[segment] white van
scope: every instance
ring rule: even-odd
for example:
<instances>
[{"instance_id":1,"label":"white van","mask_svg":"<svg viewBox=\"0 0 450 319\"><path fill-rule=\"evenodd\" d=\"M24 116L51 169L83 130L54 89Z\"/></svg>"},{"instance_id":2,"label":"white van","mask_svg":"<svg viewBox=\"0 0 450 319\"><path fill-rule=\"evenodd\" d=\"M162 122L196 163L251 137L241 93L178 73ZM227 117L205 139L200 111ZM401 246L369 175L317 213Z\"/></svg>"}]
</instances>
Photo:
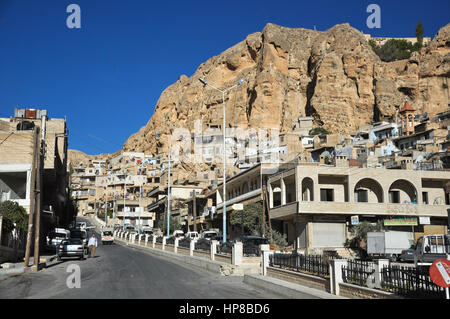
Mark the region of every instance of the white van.
<instances>
[{"instance_id":1,"label":"white van","mask_svg":"<svg viewBox=\"0 0 450 319\"><path fill-rule=\"evenodd\" d=\"M198 239L200 237L198 233L199 232L194 231L190 231L186 233L185 238L196 239Z\"/></svg>"},{"instance_id":2,"label":"white van","mask_svg":"<svg viewBox=\"0 0 450 319\"><path fill-rule=\"evenodd\" d=\"M48 250L56 250L56 248L60 243L62 240L69 239L70 237L70 231L66 229L60 228L55 228L53 231L49 232L49 233L46 237L46 243L45 248Z\"/></svg>"},{"instance_id":3,"label":"white van","mask_svg":"<svg viewBox=\"0 0 450 319\"><path fill-rule=\"evenodd\" d=\"M174 231L172 236L175 237L182 237L184 236L184 232L180 230L176 230Z\"/></svg>"}]
</instances>

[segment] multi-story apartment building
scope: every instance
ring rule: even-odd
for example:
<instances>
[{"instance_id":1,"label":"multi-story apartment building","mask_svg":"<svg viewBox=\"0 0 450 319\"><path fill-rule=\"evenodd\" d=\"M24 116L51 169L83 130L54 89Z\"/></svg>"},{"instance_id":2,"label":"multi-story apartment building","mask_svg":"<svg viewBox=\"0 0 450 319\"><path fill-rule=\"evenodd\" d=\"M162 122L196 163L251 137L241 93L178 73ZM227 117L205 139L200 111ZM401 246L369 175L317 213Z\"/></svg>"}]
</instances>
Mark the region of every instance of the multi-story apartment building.
<instances>
[{"instance_id":1,"label":"multi-story apartment building","mask_svg":"<svg viewBox=\"0 0 450 319\"><path fill-rule=\"evenodd\" d=\"M396 225L396 229L413 232L416 238L425 233L446 232L447 211L450 207L449 195L445 190L445 186L450 180L450 172L413 170L409 169L390 170L382 168L362 168L350 167L344 155L335 165L323 165L312 163L308 165L300 163L295 167L280 172L269 177L268 186L270 217L275 228L286 234L289 242L298 241L298 247L309 253L329 249L335 249L345 254L344 243L349 236L349 229L352 216L358 216L360 221L392 221L388 225ZM402 224L407 218L409 227Z\"/></svg>"}]
</instances>

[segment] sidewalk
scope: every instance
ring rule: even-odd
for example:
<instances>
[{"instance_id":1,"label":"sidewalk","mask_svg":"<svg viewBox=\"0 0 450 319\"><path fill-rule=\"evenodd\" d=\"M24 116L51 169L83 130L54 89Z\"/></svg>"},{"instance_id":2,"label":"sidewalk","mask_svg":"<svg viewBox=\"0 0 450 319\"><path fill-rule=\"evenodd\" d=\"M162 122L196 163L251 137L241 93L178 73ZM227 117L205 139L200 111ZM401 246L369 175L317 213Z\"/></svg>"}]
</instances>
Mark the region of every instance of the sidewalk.
<instances>
[{"instance_id":1,"label":"sidewalk","mask_svg":"<svg viewBox=\"0 0 450 319\"><path fill-rule=\"evenodd\" d=\"M5 275L9 275L20 274L25 272L24 261L19 261L21 262L9 263L7 262L0 265L0 276ZM58 262L56 254L47 253L47 252L40 256L39 267L41 269L46 268ZM34 264L34 257L30 255L29 264L30 269Z\"/></svg>"},{"instance_id":2,"label":"sidewalk","mask_svg":"<svg viewBox=\"0 0 450 319\"><path fill-rule=\"evenodd\" d=\"M256 288L280 294L288 298L297 299L349 299L347 298L338 296L322 291L318 289L308 287L282 280L272 277L253 274L249 275L244 275L244 283L252 286Z\"/></svg>"}]
</instances>

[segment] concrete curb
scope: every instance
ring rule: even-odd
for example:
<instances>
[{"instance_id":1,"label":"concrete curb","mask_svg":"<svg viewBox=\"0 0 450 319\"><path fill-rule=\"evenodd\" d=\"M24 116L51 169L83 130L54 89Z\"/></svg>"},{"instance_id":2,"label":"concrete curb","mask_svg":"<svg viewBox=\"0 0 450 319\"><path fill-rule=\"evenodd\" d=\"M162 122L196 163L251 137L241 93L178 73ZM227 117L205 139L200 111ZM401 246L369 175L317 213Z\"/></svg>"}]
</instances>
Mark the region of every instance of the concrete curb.
<instances>
[{"instance_id":1,"label":"concrete curb","mask_svg":"<svg viewBox=\"0 0 450 319\"><path fill-rule=\"evenodd\" d=\"M20 274L24 273L24 268L22 265L22 267L7 269L0 269L0 276L14 274Z\"/></svg>"},{"instance_id":2,"label":"concrete curb","mask_svg":"<svg viewBox=\"0 0 450 319\"><path fill-rule=\"evenodd\" d=\"M209 260L195 256L191 256L179 254L175 254L174 252L166 251L146 246L136 244L132 244L122 240L115 238L115 242L122 245L152 253L159 256L176 260L183 263L183 264L195 266L211 272L216 274L218 273L225 276L232 275L243 275L238 273L233 273L236 267L230 264Z\"/></svg>"},{"instance_id":3,"label":"concrete curb","mask_svg":"<svg viewBox=\"0 0 450 319\"><path fill-rule=\"evenodd\" d=\"M322 299L349 299L344 297L333 295L329 293L316 289L292 283L275 278L259 275L255 275L244 275L244 283L260 289L279 294L285 296L290 299L313 299L317 298ZM313 296L314 297L306 297L305 294Z\"/></svg>"}]
</instances>

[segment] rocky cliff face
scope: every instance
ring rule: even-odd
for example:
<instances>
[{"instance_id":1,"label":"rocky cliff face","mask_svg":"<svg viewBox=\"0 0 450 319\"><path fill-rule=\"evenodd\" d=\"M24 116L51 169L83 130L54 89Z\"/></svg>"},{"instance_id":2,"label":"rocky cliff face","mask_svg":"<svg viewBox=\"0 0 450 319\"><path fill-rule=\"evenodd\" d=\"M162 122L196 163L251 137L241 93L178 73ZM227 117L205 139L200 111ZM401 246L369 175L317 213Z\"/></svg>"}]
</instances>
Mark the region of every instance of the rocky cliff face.
<instances>
[{"instance_id":1,"label":"rocky cliff face","mask_svg":"<svg viewBox=\"0 0 450 319\"><path fill-rule=\"evenodd\" d=\"M243 77L246 81L226 95L227 111L226 118L228 127L257 128L277 128L283 131L290 131L293 123L299 115L314 116L315 124L333 132L353 134L359 125L387 118L393 118L406 97L418 112L438 113L448 109L450 93L448 83L450 72L450 23L442 28L427 48L413 54L410 59L387 63L381 61L371 48L362 33L346 24L338 25L324 32L302 29L294 29L268 24L261 33L251 34L243 41L203 63L191 77L181 76L178 81L165 90L158 101L153 115L147 124L127 140L123 147L125 151L141 151L155 154L166 149L170 128L185 127L193 131L195 120L202 120L204 130L209 125L222 125L222 97L220 93L202 85L198 79L202 77L217 88L226 88L235 84ZM155 132L162 134L158 141Z\"/></svg>"}]
</instances>

